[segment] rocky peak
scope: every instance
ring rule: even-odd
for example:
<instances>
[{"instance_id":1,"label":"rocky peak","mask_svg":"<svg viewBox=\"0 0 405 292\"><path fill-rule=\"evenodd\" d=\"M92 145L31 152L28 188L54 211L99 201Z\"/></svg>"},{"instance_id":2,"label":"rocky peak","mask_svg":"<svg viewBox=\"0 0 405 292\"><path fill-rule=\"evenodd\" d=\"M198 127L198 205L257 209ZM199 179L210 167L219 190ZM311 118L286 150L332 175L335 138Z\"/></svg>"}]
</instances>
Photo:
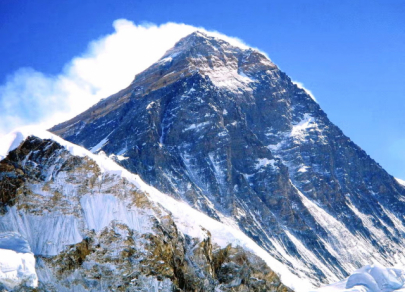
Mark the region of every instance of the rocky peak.
<instances>
[{"instance_id":1,"label":"rocky peak","mask_svg":"<svg viewBox=\"0 0 405 292\"><path fill-rule=\"evenodd\" d=\"M143 94L147 91L155 90L163 86L166 86L185 76L196 74L207 77L219 88L236 92L249 87L249 84L255 81L260 73L277 68L265 55L254 49L244 49L233 45L221 39L209 36L207 34L197 31L181 39L172 49L168 50L160 60L149 68L136 76L132 86L136 86L139 94Z\"/></svg>"},{"instance_id":2,"label":"rocky peak","mask_svg":"<svg viewBox=\"0 0 405 292\"><path fill-rule=\"evenodd\" d=\"M139 99L153 92L192 76L205 79L221 90L241 94L252 91L255 86L267 76L276 79L280 72L276 65L269 60L263 53L251 48L247 49L232 45L224 40L197 31L177 41L173 48L169 49L161 59L142 72L136 75L132 83L126 88L106 99L102 100L88 110L67 122L54 126L51 131L61 135L71 124L81 127L100 116L104 116L122 106L134 98Z\"/></svg>"},{"instance_id":3,"label":"rocky peak","mask_svg":"<svg viewBox=\"0 0 405 292\"><path fill-rule=\"evenodd\" d=\"M162 58L163 59L177 55L183 54L188 57L197 58L223 54L225 53L230 54L230 53L236 55L240 53L245 50L237 46L233 46L227 42L221 39L209 36L207 34L197 31L181 39L176 43L174 47L168 50Z\"/></svg>"},{"instance_id":4,"label":"rocky peak","mask_svg":"<svg viewBox=\"0 0 405 292\"><path fill-rule=\"evenodd\" d=\"M105 100L74 119L50 129L55 133L94 152L103 151L108 155L115 155L120 164L132 172L140 175L146 182L218 220L235 224L246 234L300 277L310 279L316 284L338 280L356 268L371 261L387 264L391 254L397 254L396 258L405 260L404 245L405 220L403 216L405 189L335 126L317 104L304 90L299 88L265 56L256 50L236 47L227 42L197 32L181 40L156 63L138 75L127 89Z\"/></svg>"}]
</instances>

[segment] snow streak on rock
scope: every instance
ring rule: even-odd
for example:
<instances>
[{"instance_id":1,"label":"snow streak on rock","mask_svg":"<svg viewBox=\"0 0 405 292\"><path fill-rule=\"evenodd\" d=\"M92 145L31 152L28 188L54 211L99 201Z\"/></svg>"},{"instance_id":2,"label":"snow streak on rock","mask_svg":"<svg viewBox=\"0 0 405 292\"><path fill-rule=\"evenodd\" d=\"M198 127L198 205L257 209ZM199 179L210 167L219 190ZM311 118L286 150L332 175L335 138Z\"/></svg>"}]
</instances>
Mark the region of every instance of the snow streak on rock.
<instances>
[{"instance_id":1,"label":"snow streak on rock","mask_svg":"<svg viewBox=\"0 0 405 292\"><path fill-rule=\"evenodd\" d=\"M51 129L56 134L86 148L104 152L150 185L219 221L235 226L273 257L277 259L295 275L317 285L343 278L357 268L375 261L387 266L405 261L405 235L404 231L405 189L402 184L387 173L359 147L346 137L338 127L331 123L318 104L263 54L255 50L236 47L224 41L196 32L182 39L157 62L136 77L129 87L99 103L75 118ZM119 158L125 148L125 160Z\"/></svg>"},{"instance_id":2,"label":"snow streak on rock","mask_svg":"<svg viewBox=\"0 0 405 292\"><path fill-rule=\"evenodd\" d=\"M0 251L13 246L19 252L29 253L31 261L27 271L35 275L33 254L29 252L30 246L38 258L37 271L40 284L39 289L65 291L75 289L81 291L108 291L117 285L126 285L131 292L142 287L148 291L171 291L176 287L190 289L201 284L204 290L228 291L233 287L247 285L270 291L289 291L267 266L279 273L283 282L297 291L303 291L311 286L295 276L284 266L233 225L221 223L144 183L138 176L127 171L107 157L103 152L97 155L61 139L48 132L29 129L23 129L11 135L7 152L0 153L6 158L0 162L1 170L14 165L15 169L6 173L19 173L19 166L25 174L25 180L12 201L5 202L5 212L0 217L0 234L16 234L13 238L0 242ZM245 257L242 270L235 261L240 257ZM179 262L172 266L172 256L179 257ZM37 286L34 277L27 285ZM101 277L103 281L95 280L91 285L88 280ZM184 276L179 276L177 269L183 269ZM255 273L255 278L250 279L249 273ZM186 282L180 277L189 277ZM7 263L16 263L16 259ZM16 279L15 285L21 284ZM28 258L23 258L28 264Z\"/></svg>"}]
</instances>

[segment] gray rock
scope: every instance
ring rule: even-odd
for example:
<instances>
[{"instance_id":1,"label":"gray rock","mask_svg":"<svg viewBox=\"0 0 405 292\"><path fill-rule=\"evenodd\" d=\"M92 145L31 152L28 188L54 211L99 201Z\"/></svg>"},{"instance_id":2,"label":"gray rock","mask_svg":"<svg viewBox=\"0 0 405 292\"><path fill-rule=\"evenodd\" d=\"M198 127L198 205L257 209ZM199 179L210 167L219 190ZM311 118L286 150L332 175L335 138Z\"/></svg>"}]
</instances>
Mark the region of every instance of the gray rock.
<instances>
[{"instance_id":1,"label":"gray rock","mask_svg":"<svg viewBox=\"0 0 405 292\"><path fill-rule=\"evenodd\" d=\"M237 48L224 41L196 32L181 40L156 63L137 76L128 88L100 102L85 112L69 121L53 127L51 131L70 141L97 152L102 150L130 171L139 174L144 181L219 220L224 215L234 219L242 230L271 254L290 267L295 274L308 276L317 284L345 277L351 271L375 259L386 266L394 263L393 255L403 258L404 239L405 189L377 163L347 137L327 117L320 107L304 90L297 87L285 73L258 51Z\"/></svg>"}]
</instances>

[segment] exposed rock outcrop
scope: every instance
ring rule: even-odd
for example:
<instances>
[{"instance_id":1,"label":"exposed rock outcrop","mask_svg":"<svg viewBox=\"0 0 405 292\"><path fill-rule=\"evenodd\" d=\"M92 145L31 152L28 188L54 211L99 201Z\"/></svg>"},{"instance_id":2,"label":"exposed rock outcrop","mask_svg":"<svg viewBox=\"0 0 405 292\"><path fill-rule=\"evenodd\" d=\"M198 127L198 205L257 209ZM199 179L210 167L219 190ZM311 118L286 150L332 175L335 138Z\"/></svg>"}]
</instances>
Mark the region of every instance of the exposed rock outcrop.
<instances>
[{"instance_id":1,"label":"exposed rock outcrop","mask_svg":"<svg viewBox=\"0 0 405 292\"><path fill-rule=\"evenodd\" d=\"M343 278L356 268L374 261L387 265L404 258L405 220L405 189L329 120L318 104L262 53L255 50L235 47L224 41L196 32L181 40L156 63L137 76L128 88L100 102L74 119L53 127L51 131L94 152L103 151L133 173L139 174L144 181L218 220L222 220L221 214L232 218L246 234L300 277L311 279L314 284L325 283Z\"/></svg>"},{"instance_id":2,"label":"exposed rock outcrop","mask_svg":"<svg viewBox=\"0 0 405 292\"><path fill-rule=\"evenodd\" d=\"M193 226L201 229L205 236L193 237L180 231L170 212L152 199L147 192L120 174L118 165L112 172L91 157L74 155L55 141L31 136L25 140L0 163L0 167L5 170L0 177L0 184L4 185L10 178L19 177L21 183L8 190L2 198L0 221L0 234L11 231L24 237L36 256L36 270L39 280L38 286L22 284L8 289L15 291L279 291L292 291L281 283L279 277L256 255L238 246L218 246L208 230L200 226ZM106 163L114 163L105 157L100 157Z\"/></svg>"}]
</instances>

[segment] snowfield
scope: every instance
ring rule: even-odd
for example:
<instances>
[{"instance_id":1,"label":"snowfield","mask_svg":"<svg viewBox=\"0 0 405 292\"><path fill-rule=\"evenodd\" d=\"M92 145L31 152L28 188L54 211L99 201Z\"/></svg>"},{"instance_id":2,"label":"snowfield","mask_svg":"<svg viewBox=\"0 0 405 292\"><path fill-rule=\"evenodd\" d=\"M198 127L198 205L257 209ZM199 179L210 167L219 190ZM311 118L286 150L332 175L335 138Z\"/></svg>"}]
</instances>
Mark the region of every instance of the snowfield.
<instances>
[{"instance_id":1,"label":"snowfield","mask_svg":"<svg viewBox=\"0 0 405 292\"><path fill-rule=\"evenodd\" d=\"M36 287L38 284L38 280L35 268L35 258L26 240L17 233L11 232L2 232L0 235L0 288L4 287L5 289L10 290L17 286L24 284L31 287Z\"/></svg>"},{"instance_id":2,"label":"snowfield","mask_svg":"<svg viewBox=\"0 0 405 292\"><path fill-rule=\"evenodd\" d=\"M323 287L313 291L320 292L389 292L394 291L401 292L405 292L405 272L403 269L391 268L386 268L377 264L365 266L357 270L346 279L337 283Z\"/></svg>"},{"instance_id":3,"label":"snowfield","mask_svg":"<svg viewBox=\"0 0 405 292\"><path fill-rule=\"evenodd\" d=\"M314 288L308 279L302 279L290 272L286 266L270 255L240 230L234 220L225 217L221 218L224 223L217 221L194 209L185 203L178 201L171 197L162 193L141 180L139 176L131 173L117 164L102 152L96 155L81 147L66 141L59 137L47 131L42 130L35 127L24 127L9 134L1 139L4 141L0 146L0 159L6 157L8 153L18 147L20 143L30 136L35 136L42 139L51 139L63 146L73 155L84 157L86 156L95 161L103 172L118 175L127 179L132 183L140 190L148 194L151 201L172 213L173 219L182 233L202 239L206 238L208 230L211 234L212 241L221 247L225 247L229 244L241 247L252 252L263 259L272 270L278 273L283 284L298 292L307 292ZM105 209L111 202L111 198L107 197L103 198L97 198L103 202L96 202L96 206L91 197L84 197L81 202L82 207L85 213L86 224L97 230L106 226L113 220L123 220L123 217L127 218L133 218L129 221L137 221L131 216L123 215L123 212L108 212L109 208ZM108 213L108 221L106 218L100 219L99 216L94 214L94 210L103 210ZM55 250L61 250L63 240L59 239L60 246L55 246ZM5 263L13 264L12 258L6 258ZM34 260L33 254L29 254L32 258ZM117 202L117 206L122 203ZM41 237L46 236L41 233ZM33 263L30 267L34 267Z\"/></svg>"}]
</instances>

